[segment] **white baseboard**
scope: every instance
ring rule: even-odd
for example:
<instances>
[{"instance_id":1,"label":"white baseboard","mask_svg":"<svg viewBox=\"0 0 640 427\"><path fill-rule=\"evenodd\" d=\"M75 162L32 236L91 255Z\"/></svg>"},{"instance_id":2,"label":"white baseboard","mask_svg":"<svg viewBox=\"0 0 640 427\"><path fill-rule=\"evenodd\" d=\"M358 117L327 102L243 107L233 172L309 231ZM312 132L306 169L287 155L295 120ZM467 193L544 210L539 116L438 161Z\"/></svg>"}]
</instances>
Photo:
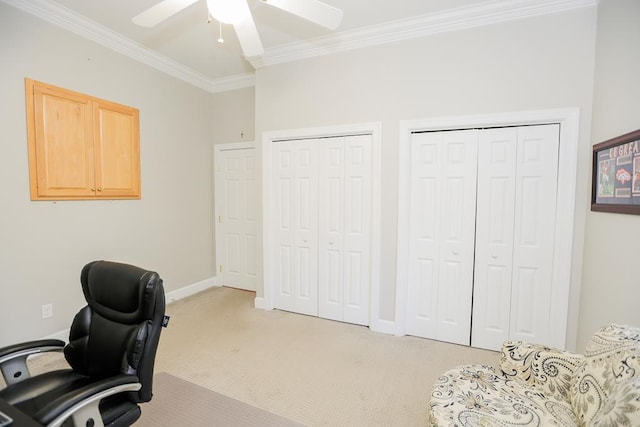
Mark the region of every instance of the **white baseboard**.
<instances>
[{"instance_id":1,"label":"white baseboard","mask_svg":"<svg viewBox=\"0 0 640 427\"><path fill-rule=\"evenodd\" d=\"M395 322L387 320L378 319L370 323L369 327L373 332L383 333L391 335L396 335L396 327Z\"/></svg>"},{"instance_id":2,"label":"white baseboard","mask_svg":"<svg viewBox=\"0 0 640 427\"><path fill-rule=\"evenodd\" d=\"M369 329L373 331L378 333L382 333L392 335L397 335L397 329L396 325L394 321L385 320L381 319L377 319L372 321L369 326ZM254 308L258 309L269 310L266 306L265 299L262 297L258 297L256 296L254 300Z\"/></svg>"},{"instance_id":3,"label":"white baseboard","mask_svg":"<svg viewBox=\"0 0 640 427\"><path fill-rule=\"evenodd\" d=\"M165 295L166 303L169 304L215 286L220 286L217 282L215 276L167 293ZM70 329L67 329L54 333L43 338L44 339L59 339L68 342L68 340Z\"/></svg>"},{"instance_id":4,"label":"white baseboard","mask_svg":"<svg viewBox=\"0 0 640 427\"><path fill-rule=\"evenodd\" d=\"M266 310L265 301L263 297L258 297L256 296L254 300L254 307L257 309L261 309Z\"/></svg>"},{"instance_id":5,"label":"white baseboard","mask_svg":"<svg viewBox=\"0 0 640 427\"><path fill-rule=\"evenodd\" d=\"M215 276L208 279L203 280L199 282L186 286L176 290L166 293L165 296L167 304L174 302L213 287L220 286L217 282Z\"/></svg>"},{"instance_id":6,"label":"white baseboard","mask_svg":"<svg viewBox=\"0 0 640 427\"><path fill-rule=\"evenodd\" d=\"M61 340L67 343L68 341L70 330L69 328L66 329L47 336L42 339L56 339Z\"/></svg>"}]
</instances>

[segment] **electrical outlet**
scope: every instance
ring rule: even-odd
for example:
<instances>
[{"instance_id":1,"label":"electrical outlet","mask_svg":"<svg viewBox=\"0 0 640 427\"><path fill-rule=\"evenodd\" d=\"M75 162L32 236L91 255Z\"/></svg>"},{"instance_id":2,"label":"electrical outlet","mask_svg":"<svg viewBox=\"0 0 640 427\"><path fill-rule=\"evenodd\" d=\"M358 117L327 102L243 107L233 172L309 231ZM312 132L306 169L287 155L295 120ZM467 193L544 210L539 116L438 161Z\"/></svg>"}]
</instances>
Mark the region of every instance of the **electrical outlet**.
<instances>
[{"instance_id":1,"label":"electrical outlet","mask_svg":"<svg viewBox=\"0 0 640 427\"><path fill-rule=\"evenodd\" d=\"M51 304L46 304L42 306L42 319L45 319L53 317L53 305Z\"/></svg>"}]
</instances>

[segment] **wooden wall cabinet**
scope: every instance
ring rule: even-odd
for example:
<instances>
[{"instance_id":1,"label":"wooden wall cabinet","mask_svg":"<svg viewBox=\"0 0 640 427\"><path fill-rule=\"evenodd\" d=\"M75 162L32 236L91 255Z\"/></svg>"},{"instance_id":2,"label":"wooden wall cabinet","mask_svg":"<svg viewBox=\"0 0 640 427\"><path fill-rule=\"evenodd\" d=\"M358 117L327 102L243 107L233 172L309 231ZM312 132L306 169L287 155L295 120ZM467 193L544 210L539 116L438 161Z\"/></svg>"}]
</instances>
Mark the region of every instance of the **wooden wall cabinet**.
<instances>
[{"instance_id":1,"label":"wooden wall cabinet","mask_svg":"<svg viewBox=\"0 0 640 427\"><path fill-rule=\"evenodd\" d=\"M139 142L139 111L133 108L32 80L26 78L27 127L31 200L128 199L137 199L141 198Z\"/></svg>"}]
</instances>

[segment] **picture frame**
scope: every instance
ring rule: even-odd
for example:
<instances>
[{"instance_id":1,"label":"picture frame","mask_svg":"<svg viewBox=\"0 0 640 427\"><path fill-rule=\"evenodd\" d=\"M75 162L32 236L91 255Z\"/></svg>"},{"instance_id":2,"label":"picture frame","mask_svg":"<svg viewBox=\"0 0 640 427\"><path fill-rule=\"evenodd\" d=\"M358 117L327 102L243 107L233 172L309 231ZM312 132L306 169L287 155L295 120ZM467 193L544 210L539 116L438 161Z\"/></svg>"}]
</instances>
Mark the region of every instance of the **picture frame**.
<instances>
[{"instance_id":1,"label":"picture frame","mask_svg":"<svg viewBox=\"0 0 640 427\"><path fill-rule=\"evenodd\" d=\"M591 211L640 215L640 128L638 130L616 137L593 146L592 185L592 196Z\"/></svg>"}]
</instances>

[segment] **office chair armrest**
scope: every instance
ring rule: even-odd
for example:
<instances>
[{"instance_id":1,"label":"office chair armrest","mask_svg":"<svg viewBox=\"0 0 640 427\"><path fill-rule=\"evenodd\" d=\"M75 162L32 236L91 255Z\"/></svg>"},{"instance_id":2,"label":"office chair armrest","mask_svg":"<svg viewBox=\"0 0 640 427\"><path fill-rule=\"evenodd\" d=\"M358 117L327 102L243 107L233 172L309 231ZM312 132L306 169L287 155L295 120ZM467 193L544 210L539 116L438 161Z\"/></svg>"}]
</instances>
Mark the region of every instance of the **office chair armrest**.
<instances>
[{"instance_id":1,"label":"office chair armrest","mask_svg":"<svg viewBox=\"0 0 640 427\"><path fill-rule=\"evenodd\" d=\"M31 376L26 363L27 358L31 355L44 352L57 351L62 351L65 345L65 341L54 339L47 339L43 340L38 340L20 343L0 348L0 370L7 385L17 383Z\"/></svg>"},{"instance_id":2,"label":"office chair armrest","mask_svg":"<svg viewBox=\"0 0 640 427\"><path fill-rule=\"evenodd\" d=\"M79 426L92 425L96 427L101 427L103 424L99 409L100 401L106 397L125 392L138 391L141 387L138 377L124 374L92 383L63 395L48 404L34 415L34 419L41 424L50 427L59 427L69 416L73 417L74 425ZM91 418L94 423L88 423Z\"/></svg>"}]
</instances>

